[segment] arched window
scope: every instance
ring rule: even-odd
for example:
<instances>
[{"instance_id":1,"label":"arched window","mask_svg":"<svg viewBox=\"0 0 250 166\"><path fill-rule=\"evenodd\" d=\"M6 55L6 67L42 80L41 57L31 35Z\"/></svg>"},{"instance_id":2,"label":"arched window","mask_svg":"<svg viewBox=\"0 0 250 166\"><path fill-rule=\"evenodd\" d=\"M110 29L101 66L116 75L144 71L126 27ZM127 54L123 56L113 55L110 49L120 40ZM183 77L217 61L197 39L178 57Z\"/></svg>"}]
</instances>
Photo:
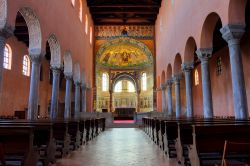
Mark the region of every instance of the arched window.
<instances>
[{"instance_id":1,"label":"arched window","mask_svg":"<svg viewBox=\"0 0 250 166\"><path fill-rule=\"evenodd\" d=\"M218 57L216 60L216 75L218 76L222 74L222 62L221 57Z\"/></svg>"},{"instance_id":2,"label":"arched window","mask_svg":"<svg viewBox=\"0 0 250 166\"><path fill-rule=\"evenodd\" d=\"M127 86L128 84L128 92L135 92L135 88L134 84L130 81L129 80Z\"/></svg>"},{"instance_id":3,"label":"arched window","mask_svg":"<svg viewBox=\"0 0 250 166\"><path fill-rule=\"evenodd\" d=\"M197 69L195 69L195 86L199 85L199 74Z\"/></svg>"},{"instance_id":4,"label":"arched window","mask_svg":"<svg viewBox=\"0 0 250 166\"><path fill-rule=\"evenodd\" d=\"M73 6L75 6L75 0L71 0L72 7Z\"/></svg>"},{"instance_id":5,"label":"arched window","mask_svg":"<svg viewBox=\"0 0 250 166\"><path fill-rule=\"evenodd\" d=\"M79 18L82 23L83 8L82 0L79 0L79 6L80 4L79 9Z\"/></svg>"},{"instance_id":6,"label":"arched window","mask_svg":"<svg viewBox=\"0 0 250 166\"><path fill-rule=\"evenodd\" d=\"M108 87L109 83L108 78L108 74L107 73L103 73L102 76L102 91L108 91Z\"/></svg>"},{"instance_id":7,"label":"arched window","mask_svg":"<svg viewBox=\"0 0 250 166\"><path fill-rule=\"evenodd\" d=\"M22 71L23 75L28 76L30 76L30 60L28 56L29 55L24 55L23 60L23 70Z\"/></svg>"},{"instance_id":8,"label":"arched window","mask_svg":"<svg viewBox=\"0 0 250 166\"><path fill-rule=\"evenodd\" d=\"M143 73L142 74L142 84L141 87L142 85L142 90L145 91L147 90L147 76L145 72Z\"/></svg>"},{"instance_id":9,"label":"arched window","mask_svg":"<svg viewBox=\"0 0 250 166\"><path fill-rule=\"evenodd\" d=\"M86 13L85 16L85 33L88 34L88 17Z\"/></svg>"},{"instance_id":10,"label":"arched window","mask_svg":"<svg viewBox=\"0 0 250 166\"><path fill-rule=\"evenodd\" d=\"M122 81L118 81L115 85L114 92L122 92Z\"/></svg>"},{"instance_id":11,"label":"arched window","mask_svg":"<svg viewBox=\"0 0 250 166\"><path fill-rule=\"evenodd\" d=\"M92 29L92 25L90 28L90 44L92 44L92 39L93 37L92 34L93 36L92 32L93 34Z\"/></svg>"},{"instance_id":12,"label":"arched window","mask_svg":"<svg viewBox=\"0 0 250 166\"><path fill-rule=\"evenodd\" d=\"M11 67L12 55L12 51L10 46L7 44L5 46L4 53L3 66L5 69L9 69L10 71Z\"/></svg>"}]
</instances>

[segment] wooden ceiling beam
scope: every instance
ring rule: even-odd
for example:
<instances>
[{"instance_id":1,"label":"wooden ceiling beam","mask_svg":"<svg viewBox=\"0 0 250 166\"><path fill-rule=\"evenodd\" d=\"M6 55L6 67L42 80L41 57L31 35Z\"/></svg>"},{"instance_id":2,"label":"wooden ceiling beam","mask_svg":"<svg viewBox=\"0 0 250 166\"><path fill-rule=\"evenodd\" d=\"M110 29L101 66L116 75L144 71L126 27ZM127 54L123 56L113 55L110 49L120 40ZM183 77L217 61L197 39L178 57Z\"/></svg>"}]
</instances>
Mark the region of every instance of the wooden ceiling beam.
<instances>
[{"instance_id":1,"label":"wooden ceiling beam","mask_svg":"<svg viewBox=\"0 0 250 166\"><path fill-rule=\"evenodd\" d=\"M118 5L91 5L89 6L90 10L92 8L158 8L161 6L159 5L138 5L140 4L136 5L138 4L129 5L123 4L125 5L121 4L116 4Z\"/></svg>"},{"instance_id":2,"label":"wooden ceiling beam","mask_svg":"<svg viewBox=\"0 0 250 166\"><path fill-rule=\"evenodd\" d=\"M154 22L135 22L129 23L131 22L126 23L122 22L95 22L95 25L153 25L156 23Z\"/></svg>"},{"instance_id":3,"label":"wooden ceiling beam","mask_svg":"<svg viewBox=\"0 0 250 166\"><path fill-rule=\"evenodd\" d=\"M91 12L93 15L98 14L115 14L113 13L118 14L158 14L158 12L154 11L91 11Z\"/></svg>"}]
</instances>

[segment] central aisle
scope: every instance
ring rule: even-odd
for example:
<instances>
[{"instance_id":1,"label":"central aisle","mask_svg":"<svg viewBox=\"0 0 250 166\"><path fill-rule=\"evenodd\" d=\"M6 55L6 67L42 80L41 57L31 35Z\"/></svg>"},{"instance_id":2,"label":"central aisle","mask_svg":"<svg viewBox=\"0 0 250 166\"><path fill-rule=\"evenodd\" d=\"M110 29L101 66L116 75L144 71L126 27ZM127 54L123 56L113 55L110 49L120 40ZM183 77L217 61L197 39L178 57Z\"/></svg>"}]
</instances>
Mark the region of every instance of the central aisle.
<instances>
[{"instance_id":1,"label":"central aisle","mask_svg":"<svg viewBox=\"0 0 250 166\"><path fill-rule=\"evenodd\" d=\"M173 166L175 165L173 161L170 163L166 158L162 151L155 145L143 131L137 128L112 128L107 130L95 139L89 142L88 145L83 146L81 150L74 152L71 156L66 159L62 159L57 162L56 166L157 166Z\"/></svg>"}]
</instances>

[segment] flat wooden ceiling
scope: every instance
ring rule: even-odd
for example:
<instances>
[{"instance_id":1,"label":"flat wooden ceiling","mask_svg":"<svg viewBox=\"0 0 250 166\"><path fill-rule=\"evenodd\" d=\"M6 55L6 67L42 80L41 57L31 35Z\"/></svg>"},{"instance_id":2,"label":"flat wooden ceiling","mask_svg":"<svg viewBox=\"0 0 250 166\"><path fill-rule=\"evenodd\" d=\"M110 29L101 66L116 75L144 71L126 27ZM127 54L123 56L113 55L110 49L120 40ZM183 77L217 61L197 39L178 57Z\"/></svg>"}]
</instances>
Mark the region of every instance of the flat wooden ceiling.
<instances>
[{"instance_id":1,"label":"flat wooden ceiling","mask_svg":"<svg viewBox=\"0 0 250 166\"><path fill-rule=\"evenodd\" d=\"M90 12L94 21L95 25L154 25L156 20L159 9L161 5L161 0L87 0L87 3L90 10Z\"/></svg>"}]
</instances>

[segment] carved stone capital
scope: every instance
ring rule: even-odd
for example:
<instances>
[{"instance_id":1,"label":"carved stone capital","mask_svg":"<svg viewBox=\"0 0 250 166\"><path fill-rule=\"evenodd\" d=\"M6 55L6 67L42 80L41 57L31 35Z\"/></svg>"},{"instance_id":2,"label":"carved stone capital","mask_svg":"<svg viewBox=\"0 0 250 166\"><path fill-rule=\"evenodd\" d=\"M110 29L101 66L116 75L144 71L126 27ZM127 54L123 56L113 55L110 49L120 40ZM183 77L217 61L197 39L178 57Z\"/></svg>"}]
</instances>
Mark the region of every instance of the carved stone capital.
<instances>
[{"instance_id":1,"label":"carved stone capital","mask_svg":"<svg viewBox=\"0 0 250 166\"><path fill-rule=\"evenodd\" d=\"M29 49L29 55L32 62L33 63L39 63L40 64L45 54L41 53L41 49L36 48L38 49L33 48L35 49Z\"/></svg>"},{"instance_id":2,"label":"carved stone capital","mask_svg":"<svg viewBox=\"0 0 250 166\"><path fill-rule=\"evenodd\" d=\"M175 84L180 84L180 82L182 75L180 74L176 74L173 76L173 80Z\"/></svg>"},{"instance_id":3,"label":"carved stone capital","mask_svg":"<svg viewBox=\"0 0 250 166\"><path fill-rule=\"evenodd\" d=\"M160 86L161 90L164 91L166 90L166 84L162 83Z\"/></svg>"},{"instance_id":4,"label":"carved stone capital","mask_svg":"<svg viewBox=\"0 0 250 166\"><path fill-rule=\"evenodd\" d=\"M244 24L229 24L225 26L220 29L220 31L224 40L228 42L229 45L234 44L239 44L240 40L245 32L245 29L246 25Z\"/></svg>"},{"instance_id":5,"label":"carved stone capital","mask_svg":"<svg viewBox=\"0 0 250 166\"><path fill-rule=\"evenodd\" d=\"M174 80L170 79L166 81L166 85L167 87L171 87L173 83L173 81Z\"/></svg>"},{"instance_id":6,"label":"carved stone capital","mask_svg":"<svg viewBox=\"0 0 250 166\"><path fill-rule=\"evenodd\" d=\"M203 63L208 62L209 58L211 58L213 49L211 48L200 48L196 50L196 53L202 64Z\"/></svg>"},{"instance_id":7,"label":"carved stone capital","mask_svg":"<svg viewBox=\"0 0 250 166\"><path fill-rule=\"evenodd\" d=\"M191 72L194 67L194 63L192 62L186 62L181 65L182 71L187 72Z\"/></svg>"},{"instance_id":8,"label":"carved stone capital","mask_svg":"<svg viewBox=\"0 0 250 166\"><path fill-rule=\"evenodd\" d=\"M81 82L79 81L74 81L75 86L79 86L77 87L81 86Z\"/></svg>"},{"instance_id":9,"label":"carved stone capital","mask_svg":"<svg viewBox=\"0 0 250 166\"><path fill-rule=\"evenodd\" d=\"M66 80L72 80L73 76L72 78L72 75L66 74L64 72L64 76Z\"/></svg>"},{"instance_id":10,"label":"carved stone capital","mask_svg":"<svg viewBox=\"0 0 250 166\"><path fill-rule=\"evenodd\" d=\"M82 83L81 86L82 89L85 90L88 88L86 83Z\"/></svg>"},{"instance_id":11,"label":"carved stone capital","mask_svg":"<svg viewBox=\"0 0 250 166\"><path fill-rule=\"evenodd\" d=\"M14 32L13 34L14 29L10 26L6 26L2 29L0 29L0 36L5 38L6 39L12 36L13 36Z\"/></svg>"},{"instance_id":12,"label":"carved stone capital","mask_svg":"<svg viewBox=\"0 0 250 166\"><path fill-rule=\"evenodd\" d=\"M53 66L49 67L51 68L52 72L56 74L60 74L62 69L61 67Z\"/></svg>"}]
</instances>

